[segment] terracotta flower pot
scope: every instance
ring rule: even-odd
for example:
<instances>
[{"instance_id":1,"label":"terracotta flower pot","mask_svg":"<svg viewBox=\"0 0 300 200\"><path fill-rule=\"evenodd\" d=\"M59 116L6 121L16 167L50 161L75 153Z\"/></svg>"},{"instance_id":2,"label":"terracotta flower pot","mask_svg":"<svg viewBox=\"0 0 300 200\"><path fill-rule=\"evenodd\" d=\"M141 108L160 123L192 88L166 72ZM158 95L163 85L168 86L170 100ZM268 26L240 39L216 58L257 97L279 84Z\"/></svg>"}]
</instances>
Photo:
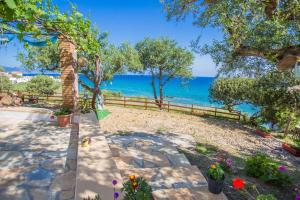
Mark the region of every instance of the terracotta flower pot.
<instances>
[{"instance_id":1,"label":"terracotta flower pot","mask_svg":"<svg viewBox=\"0 0 300 200\"><path fill-rule=\"evenodd\" d=\"M220 194L222 191L224 187L224 183L225 177L224 175L223 178L220 180L215 180L210 177L208 177L208 188L211 193L216 194Z\"/></svg>"},{"instance_id":2,"label":"terracotta flower pot","mask_svg":"<svg viewBox=\"0 0 300 200\"><path fill-rule=\"evenodd\" d=\"M297 157L300 157L300 149L298 149L292 146L287 143L283 143L282 146L283 149L287 151L293 155Z\"/></svg>"},{"instance_id":3,"label":"terracotta flower pot","mask_svg":"<svg viewBox=\"0 0 300 200\"><path fill-rule=\"evenodd\" d=\"M72 115L59 115L58 117L57 115L58 126L61 127L65 127L70 124L70 120L71 118L70 116Z\"/></svg>"},{"instance_id":4,"label":"terracotta flower pot","mask_svg":"<svg viewBox=\"0 0 300 200\"><path fill-rule=\"evenodd\" d=\"M255 132L256 134L261 136L262 137L266 138L270 138L273 136L271 134L266 132L262 130L257 128Z\"/></svg>"}]
</instances>

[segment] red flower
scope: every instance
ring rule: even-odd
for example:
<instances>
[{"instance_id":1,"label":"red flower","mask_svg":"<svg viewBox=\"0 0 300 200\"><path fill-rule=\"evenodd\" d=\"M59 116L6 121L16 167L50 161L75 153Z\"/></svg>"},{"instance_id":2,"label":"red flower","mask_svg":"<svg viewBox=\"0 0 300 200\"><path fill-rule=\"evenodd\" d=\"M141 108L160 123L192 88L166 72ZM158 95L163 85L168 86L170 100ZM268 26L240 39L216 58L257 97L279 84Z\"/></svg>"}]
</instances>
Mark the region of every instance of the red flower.
<instances>
[{"instance_id":1,"label":"red flower","mask_svg":"<svg viewBox=\"0 0 300 200\"><path fill-rule=\"evenodd\" d=\"M243 189L244 189L245 185L245 184L244 180L239 178L235 178L233 181L233 185L234 189L238 190Z\"/></svg>"}]
</instances>

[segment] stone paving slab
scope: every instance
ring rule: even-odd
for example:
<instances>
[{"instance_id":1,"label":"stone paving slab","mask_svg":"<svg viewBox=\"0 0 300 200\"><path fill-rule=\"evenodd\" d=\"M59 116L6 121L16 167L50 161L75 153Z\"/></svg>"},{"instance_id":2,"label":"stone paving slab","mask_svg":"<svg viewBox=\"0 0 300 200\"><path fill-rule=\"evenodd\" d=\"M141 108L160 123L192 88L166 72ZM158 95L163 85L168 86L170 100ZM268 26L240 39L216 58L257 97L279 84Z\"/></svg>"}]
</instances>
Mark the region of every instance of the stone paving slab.
<instances>
[{"instance_id":1,"label":"stone paving slab","mask_svg":"<svg viewBox=\"0 0 300 200\"><path fill-rule=\"evenodd\" d=\"M79 130L72 126L64 128L60 128L55 124L46 120L40 119L37 121L33 121L27 118L22 120L22 117L31 115L28 111L32 111L39 114L45 113L49 114L49 110L25 108L22 113L18 116L20 107L8 109L11 114L7 115L6 111L0 110L1 117L0 120L0 131L1 129L0 139L0 199L11 200L48 200L53 199L57 200L70 199L74 198L74 187L64 188L65 182L75 183L75 177L67 175L76 169L77 147L77 141L76 137ZM51 187L56 181L62 177L66 180L61 184L56 184L56 188ZM68 198L60 195L66 192L67 190L69 194ZM11 119L6 122L5 117ZM16 118L14 122L14 115Z\"/></svg>"},{"instance_id":2,"label":"stone paving slab","mask_svg":"<svg viewBox=\"0 0 300 200\"><path fill-rule=\"evenodd\" d=\"M199 188L195 188L191 189L185 188L175 189L171 189L159 190L155 191L152 193L154 198L154 200L227 200L227 198L222 192L220 195L216 195L209 192L207 187L203 187Z\"/></svg>"},{"instance_id":3,"label":"stone paving slab","mask_svg":"<svg viewBox=\"0 0 300 200\"><path fill-rule=\"evenodd\" d=\"M151 185L153 190L168 189L175 188L173 189L180 188L191 188L207 186L207 183L205 178L196 166L191 166L187 167L168 167L156 168L130 169L122 170L121 173L123 177L127 177L132 174L137 176L141 176L145 178L150 185Z\"/></svg>"}]
</instances>

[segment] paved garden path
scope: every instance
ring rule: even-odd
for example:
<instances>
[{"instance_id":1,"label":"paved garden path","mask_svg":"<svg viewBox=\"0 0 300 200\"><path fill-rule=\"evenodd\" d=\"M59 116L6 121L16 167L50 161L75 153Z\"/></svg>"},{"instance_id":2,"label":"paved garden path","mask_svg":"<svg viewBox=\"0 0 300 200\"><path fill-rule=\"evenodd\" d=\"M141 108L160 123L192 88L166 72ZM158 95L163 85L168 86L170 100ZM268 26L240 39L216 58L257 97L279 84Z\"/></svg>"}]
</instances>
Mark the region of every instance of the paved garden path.
<instances>
[{"instance_id":1,"label":"paved garden path","mask_svg":"<svg viewBox=\"0 0 300 200\"><path fill-rule=\"evenodd\" d=\"M120 170L123 180L128 180L129 175L143 176L152 187L155 200L221 200L226 199L225 195L214 195L209 192L207 188L207 181L196 166L192 166L184 155L178 152L177 147L193 148L195 144L193 138L190 136L171 134L151 134L134 132L136 133L116 134L118 135L113 134L106 137L112 152L113 158L117 166Z\"/></svg>"},{"instance_id":2,"label":"paved garden path","mask_svg":"<svg viewBox=\"0 0 300 200\"><path fill-rule=\"evenodd\" d=\"M74 199L77 147L77 140L78 128L74 127L60 128L55 124L49 121L49 111L44 111L40 109L18 108L9 111L2 108L0 111L0 186L0 199L7 200L65 200Z\"/></svg>"}]
</instances>

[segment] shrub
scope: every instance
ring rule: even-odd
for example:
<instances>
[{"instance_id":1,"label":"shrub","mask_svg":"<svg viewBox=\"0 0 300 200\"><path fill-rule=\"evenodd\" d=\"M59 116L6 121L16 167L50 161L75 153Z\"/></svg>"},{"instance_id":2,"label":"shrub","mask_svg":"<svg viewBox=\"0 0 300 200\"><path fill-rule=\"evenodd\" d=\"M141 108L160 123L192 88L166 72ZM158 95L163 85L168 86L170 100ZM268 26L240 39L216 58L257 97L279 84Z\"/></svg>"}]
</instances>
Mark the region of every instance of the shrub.
<instances>
[{"instance_id":1,"label":"shrub","mask_svg":"<svg viewBox=\"0 0 300 200\"><path fill-rule=\"evenodd\" d=\"M125 195L124 200L134 200L139 199L148 200L152 200L152 189L150 185L141 177L135 178L135 176L130 176L129 180L123 184L122 192L123 190L125 193Z\"/></svg>"},{"instance_id":2,"label":"shrub","mask_svg":"<svg viewBox=\"0 0 300 200\"><path fill-rule=\"evenodd\" d=\"M285 172L285 167L276 162L266 155L261 153L259 153L252 157L249 157L246 161L246 166L245 168L247 175L252 177L259 178L263 181L266 182L279 186L285 186L290 184L291 183L291 179Z\"/></svg>"},{"instance_id":3,"label":"shrub","mask_svg":"<svg viewBox=\"0 0 300 200\"><path fill-rule=\"evenodd\" d=\"M63 115L67 115L71 114L71 110L68 108L62 108L54 112L54 115L57 116Z\"/></svg>"},{"instance_id":4,"label":"shrub","mask_svg":"<svg viewBox=\"0 0 300 200\"><path fill-rule=\"evenodd\" d=\"M224 177L224 172L220 164L218 163L214 163L216 164L212 164L209 169L207 174L211 179L215 180L219 181L217 180L222 180Z\"/></svg>"},{"instance_id":5,"label":"shrub","mask_svg":"<svg viewBox=\"0 0 300 200\"><path fill-rule=\"evenodd\" d=\"M275 195L269 194L267 195L258 195L256 199L257 200L278 200L273 196Z\"/></svg>"},{"instance_id":6,"label":"shrub","mask_svg":"<svg viewBox=\"0 0 300 200\"><path fill-rule=\"evenodd\" d=\"M12 88L12 84L8 77L4 76L0 76L0 91L9 90Z\"/></svg>"},{"instance_id":7,"label":"shrub","mask_svg":"<svg viewBox=\"0 0 300 200\"><path fill-rule=\"evenodd\" d=\"M44 76L41 75L33 77L29 82L28 81L26 87L27 91L33 94L46 95L53 95L58 88L59 88L59 84L49 76Z\"/></svg>"}]
</instances>

